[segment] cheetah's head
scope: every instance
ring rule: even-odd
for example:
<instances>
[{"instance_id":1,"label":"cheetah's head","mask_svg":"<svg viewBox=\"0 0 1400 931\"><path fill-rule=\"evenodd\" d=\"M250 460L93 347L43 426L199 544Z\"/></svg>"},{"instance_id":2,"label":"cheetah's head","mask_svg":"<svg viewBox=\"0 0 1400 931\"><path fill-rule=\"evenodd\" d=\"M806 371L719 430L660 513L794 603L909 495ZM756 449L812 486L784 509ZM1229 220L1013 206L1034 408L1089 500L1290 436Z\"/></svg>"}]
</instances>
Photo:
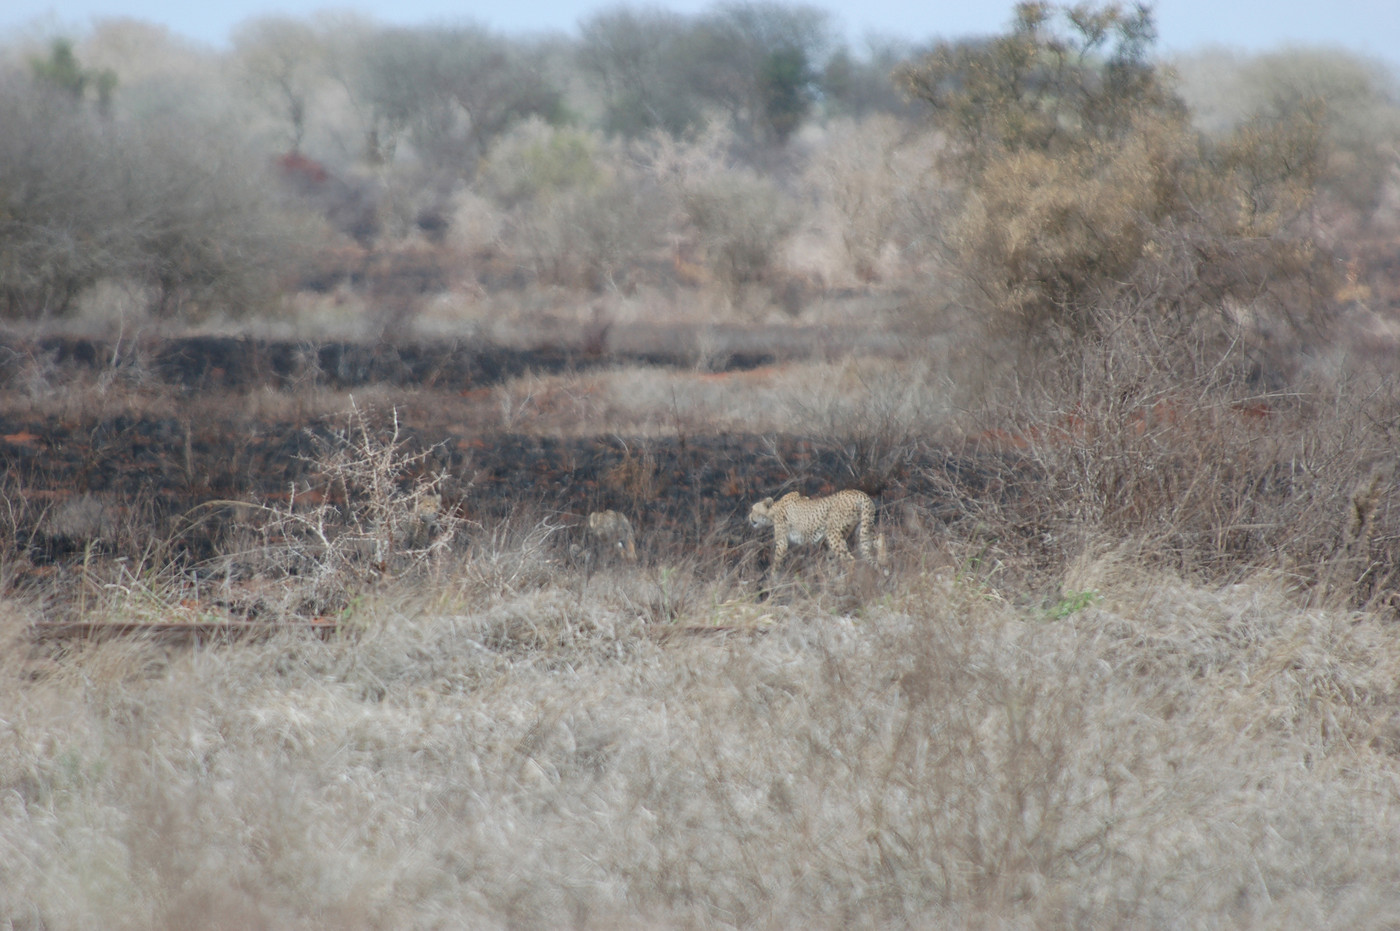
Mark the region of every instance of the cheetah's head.
<instances>
[{"instance_id":1,"label":"cheetah's head","mask_svg":"<svg viewBox=\"0 0 1400 931\"><path fill-rule=\"evenodd\" d=\"M773 522L771 511L774 498L768 497L754 504L749 512L749 521L752 526L758 528L772 526Z\"/></svg>"}]
</instances>

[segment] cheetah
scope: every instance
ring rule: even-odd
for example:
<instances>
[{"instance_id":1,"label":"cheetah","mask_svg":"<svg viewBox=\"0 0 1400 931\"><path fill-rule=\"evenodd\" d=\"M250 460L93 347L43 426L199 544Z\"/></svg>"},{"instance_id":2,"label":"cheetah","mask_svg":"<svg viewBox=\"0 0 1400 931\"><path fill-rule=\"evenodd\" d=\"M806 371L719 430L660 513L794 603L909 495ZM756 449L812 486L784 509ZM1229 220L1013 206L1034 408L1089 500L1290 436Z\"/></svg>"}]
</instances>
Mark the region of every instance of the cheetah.
<instances>
[{"instance_id":1,"label":"cheetah","mask_svg":"<svg viewBox=\"0 0 1400 931\"><path fill-rule=\"evenodd\" d=\"M637 562L634 531L630 520L622 513L612 510L590 512L587 522L587 533L592 541L605 547L614 546L626 561L633 563Z\"/></svg>"},{"instance_id":2,"label":"cheetah","mask_svg":"<svg viewBox=\"0 0 1400 931\"><path fill-rule=\"evenodd\" d=\"M794 491L775 502L770 496L752 506L749 517L750 524L757 528L772 526L774 530L775 547L772 565L775 569L781 565L790 544L819 543L824 539L833 552L848 563L855 561L846 541L854 529L857 533L857 545L862 557L883 565L885 561L883 534L874 534L874 504L868 495L858 490L848 489L821 498L808 498Z\"/></svg>"},{"instance_id":3,"label":"cheetah","mask_svg":"<svg viewBox=\"0 0 1400 931\"><path fill-rule=\"evenodd\" d=\"M433 542L442 528L443 511L441 494L424 490L411 497L412 513L408 521L404 538L405 543L409 549L427 549L432 547Z\"/></svg>"}]
</instances>

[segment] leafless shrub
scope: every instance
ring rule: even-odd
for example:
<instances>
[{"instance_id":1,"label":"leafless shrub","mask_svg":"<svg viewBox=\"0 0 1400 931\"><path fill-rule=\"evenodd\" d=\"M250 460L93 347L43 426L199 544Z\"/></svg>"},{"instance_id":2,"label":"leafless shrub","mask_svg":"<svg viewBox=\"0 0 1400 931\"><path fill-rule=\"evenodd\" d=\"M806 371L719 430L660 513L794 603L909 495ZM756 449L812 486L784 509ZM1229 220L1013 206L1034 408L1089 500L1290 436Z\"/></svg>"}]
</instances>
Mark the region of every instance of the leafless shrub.
<instances>
[{"instance_id":1,"label":"leafless shrub","mask_svg":"<svg viewBox=\"0 0 1400 931\"><path fill-rule=\"evenodd\" d=\"M1318 178L1319 189L1330 203L1343 205L1363 223L1374 216L1394 165L1394 147L1400 136L1400 109L1396 102L1396 79L1381 63L1338 49L1294 48L1250 56L1209 49L1176 63L1182 95L1192 111L1195 124L1211 135L1221 139L1258 114L1283 114L1311 109L1318 114L1325 149L1324 164Z\"/></svg>"},{"instance_id":2,"label":"leafless shrub","mask_svg":"<svg viewBox=\"0 0 1400 931\"><path fill-rule=\"evenodd\" d=\"M286 503L263 508L262 545L251 557L268 560L270 569L302 580L296 595L324 614L339 609L370 583L392 573L401 573L445 556L465 522L442 501L446 474L426 472L435 449L411 449L409 440L402 436L397 409L385 429L372 424L372 415L353 405L343 426L315 438L318 450L311 462L316 471L315 480L302 490L292 485Z\"/></svg>"},{"instance_id":3,"label":"leafless shrub","mask_svg":"<svg viewBox=\"0 0 1400 931\"><path fill-rule=\"evenodd\" d=\"M929 135L911 130L890 115L877 115L858 122L840 120L827 128L827 135L805 171L804 181L814 192L830 218L822 225L837 236L850 267L848 273L858 280L871 283L903 270L901 263L917 263L929 250L928 232L941 197L931 155L935 141Z\"/></svg>"},{"instance_id":4,"label":"leafless shrub","mask_svg":"<svg viewBox=\"0 0 1400 931\"><path fill-rule=\"evenodd\" d=\"M1396 578L1395 556L1380 539L1393 540L1391 475L1397 407L1393 393L1363 378L1300 380L1273 391L1255 378L1242 342L1222 350L1212 337L1196 329L1163 346L1127 322L1114 337L1100 342L1057 372L1041 372L1004 395L1002 413L985 419L1010 425L977 435L975 448L996 453L986 463L981 494L954 493L967 554L995 552L1002 561L1051 570L1052 578L1082 550L1104 540L1132 541L1147 563L1224 580L1266 568L1287 572L1308 595L1361 604L1388 597Z\"/></svg>"},{"instance_id":5,"label":"leafless shrub","mask_svg":"<svg viewBox=\"0 0 1400 931\"><path fill-rule=\"evenodd\" d=\"M769 272L782 242L796 228L798 217L797 209L772 182L752 172L736 170L698 181L687 187L683 196L684 209L707 255L707 261L719 280L735 295L745 285L763 280Z\"/></svg>"},{"instance_id":6,"label":"leafless shrub","mask_svg":"<svg viewBox=\"0 0 1400 931\"><path fill-rule=\"evenodd\" d=\"M598 290L631 291L634 270L656 249L663 225L670 215L666 194L632 164L619 144L608 144L595 134L551 127L533 119L497 140L482 170L482 186L512 211L512 221L501 241L506 249L530 260L541 280L554 284L581 286Z\"/></svg>"},{"instance_id":7,"label":"leafless shrub","mask_svg":"<svg viewBox=\"0 0 1400 931\"><path fill-rule=\"evenodd\" d=\"M0 298L9 317L40 318L68 313L81 293L104 279L132 282L148 290L153 311L166 317L204 314L218 310L238 315L272 301L280 267L298 243L297 226L274 204L269 183L254 153L226 127L175 114L135 124L104 122L64 100L48 101L46 89L28 87L16 74L0 73L0 107L8 129L0 154L6 173L24 181L9 204L10 219L0 230L4 260L0 262Z\"/></svg>"},{"instance_id":8,"label":"leafless shrub","mask_svg":"<svg viewBox=\"0 0 1400 931\"><path fill-rule=\"evenodd\" d=\"M559 515L539 512L529 507L521 507L504 520L485 526L470 543L462 570L462 589L496 596L538 588L560 570L561 545L565 537L565 524Z\"/></svg>"},{"instance_id":9,"label":"leafless shrub","mask_svg":"<svg viewBox=\"0 0 1400 931\"><path fill-rule=\"evenodd\" d=\"M650 203L641 190L623 181L612 181L587 190L564 193L517 209L515 226L504 240L507 248L529 259L539 280L551 284L580 287L597 291L631 292L636 268L656 246L656 204Z\"/></svg>"}]
</instances>

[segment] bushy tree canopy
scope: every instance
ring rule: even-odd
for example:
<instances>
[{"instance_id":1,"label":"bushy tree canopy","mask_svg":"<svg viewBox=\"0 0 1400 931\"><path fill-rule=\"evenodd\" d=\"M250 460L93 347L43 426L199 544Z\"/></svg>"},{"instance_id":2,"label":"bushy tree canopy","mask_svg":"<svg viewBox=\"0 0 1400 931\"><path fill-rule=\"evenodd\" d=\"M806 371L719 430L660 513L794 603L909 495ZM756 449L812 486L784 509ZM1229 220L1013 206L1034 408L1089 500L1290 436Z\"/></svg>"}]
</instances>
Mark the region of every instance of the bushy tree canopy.
<instances>
[{"instance_id":1,"label":"bushy tree canopy","mask_svg":"<svg viewBox=\"0 0 1400 931\"><path fill-rule=\"evenodd\" d=\"M531 49L474 26L435 29L385 28L364 38L358 67L351 80L357 98L363 102L371 120L369 151L371 159L383 158L402 139L407 139L419 157L433 169L453 176L470 177L492 141L514 123L533 115L558 119L562 101L560 91L552 85L537 55Z\"/></svg>"},{"instance_id":2,"label":"bushy tree canopy","mask_svg":"<svg viewBox=\"0 0 1400 931\"><path fill-rule=\"evenodd\" d=\"M286 229L258 161L233 134L214 126L173 119L136 124L112 123L73 103L70 90L11 71L0 79L0 227L0 312L13 317L57 316L68 312L83 290L103 279L123 280L147 288L155 312L192 314L216 308L236 312L246 310L268 297L277 284L276 270L289 252Z\"/></svg>"},{"instance_id":3,"label":"bushy tree canopy","mask_svg":"<svg viewBox=\"0 0 1400 931\"><path fill-rule=\"evenodd\" d=\"M1304 107L1260 115L1217 144L1199 138L1170 79L1150 58L1155 34L1150 8L1020 3L1007 33L986 40L942 44L900 72L900 81L921 102L946 141L939 164L960 192L960 208L946 223L944 239L973 301L986 303L994 316L1032 333L1082 337L1096 333L1126 305L1182 318L1237 300L1256 305L1291 301L1292 281L1315 270L1303 257L1313 254L1298 221L1311 197L1320 155L1316 114Z\"/></svg>"}]
</instances>

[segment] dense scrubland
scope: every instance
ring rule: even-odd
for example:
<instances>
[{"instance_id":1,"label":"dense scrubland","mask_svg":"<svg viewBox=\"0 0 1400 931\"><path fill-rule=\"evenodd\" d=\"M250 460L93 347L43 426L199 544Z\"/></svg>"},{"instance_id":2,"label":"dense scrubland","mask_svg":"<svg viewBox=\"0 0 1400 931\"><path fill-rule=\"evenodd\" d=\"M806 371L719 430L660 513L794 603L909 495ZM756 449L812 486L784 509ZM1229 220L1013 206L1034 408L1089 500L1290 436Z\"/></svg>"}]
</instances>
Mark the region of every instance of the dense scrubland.
<instances>
[{"instance_id":1,"label":"dense scrubland","mask_svg":"<svg viewBox=\"0 0 1400 931\"><path fill-rule=\"evenodd\" d=\"M395 29L349 15L251 20L215 53L135 21L106 22L79 36L11 37L0 51L0 452L0 918L7 927L1394 927L1400 917L1400 505L1395 492L1400 403L1400 94L1392 71L1335 49L1158 56L1149 9L1021 4L998 36L847 46L817 8L742 2L690 16L618 6L555 36L505 37L471 25ZM846 487L874 495L890 565L841 567L814 549L771 571L771 543L743 523L754 498ZM594 548L581 526L601 507L626 512L638 528L636 565Z\"/></svg>"}]
</instances>

